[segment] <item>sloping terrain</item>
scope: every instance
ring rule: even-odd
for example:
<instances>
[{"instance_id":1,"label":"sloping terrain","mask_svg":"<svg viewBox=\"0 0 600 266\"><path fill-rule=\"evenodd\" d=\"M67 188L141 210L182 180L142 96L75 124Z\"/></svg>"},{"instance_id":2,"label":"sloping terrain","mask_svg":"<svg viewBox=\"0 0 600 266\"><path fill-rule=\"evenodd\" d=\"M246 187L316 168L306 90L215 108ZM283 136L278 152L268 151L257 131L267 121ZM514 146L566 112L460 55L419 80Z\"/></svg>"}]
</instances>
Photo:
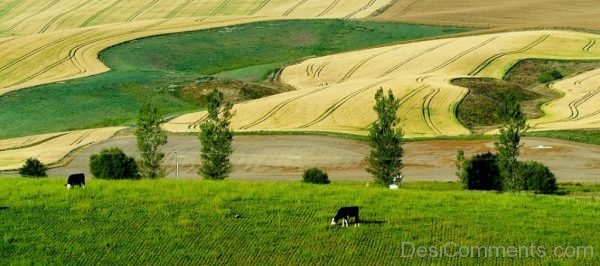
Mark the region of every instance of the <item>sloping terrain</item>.
<instances>
[{"instance_id":1,"label":"sloping terrain","mask_svg":"<svg viewBox=\"0 0 600 266\"><path fill-rule=\"evenodd\" d=\"M72 151L82 147L109 139L118 131L123 129L123 127L114 127L110 128L92 129L43 135L14 139L4 140L0 140L0 171L5 170L12 170L20 168L28 158L35 158L47 164L53 164L61 160Z\"/></svg>"},{"instance_id":2,"label":"sloping terrain","mask_svg":"<svg viewBox=\"0 0 600 266\"><path fill-rule=\"evenodd\" d=\"M165 33L196 30L264 20L303 18L358 18L366 16L385 5L389 1L377 0L345 0L253 1L231 0L218 1L200 0L179 0L175 1L157 0L134 1L130 0L98 1L55 0L49 1L22 0L5 3L0 14L0 95L15 90L41 84L97 74L109 70L97 58L98 53L107 47L133 39Z\"/></svg>"},{"instance_id":3,"label":"sloping terrain","mask_svg":"<svg viewBox=\"0 0 600 266\"><path fill-rule=\"evenodd\" d=\"M402 120L401 125L407 136L461 135L470 133L455 118L456 107L468 90L448 83L453 79L461 77L484 77L501 78L511 66L520 60L529 58L568 59L600 59L600 47L594 44L600 40L600 35L560 31L527 31L452 38L397 45L310 59L286 68L281 75L281 81L299 90L239 104L234 107L236 114L231 125L235 130L248 131L274 130L311 131L331 131L366 135L368 125L377 118L372 108L374 104L373 95L378 88L391 89L401 101L399 115ZM600 105L596 104L600 98L597 92L600 79L596 71L576 76L575 82L567 80L564 84L570 84L575 88L564 89L565 99L545 106L544 110L552 114L542 125L537 121L531 121L534 129L561 128L600 128ZM164 127L172 131L195 131L198 123L203 119L204 113L200 112L172 120ZM556 83L557 88L563 83ZM570 112L578 113L570 116Z\"/></svg>"},{"instance_id":4,"label":"sloping terrain","mask_svg":"<svg viewBox=\"0 0 600 266\"><path fill-rule=\"evenodd\" d=\"M600 4L595 0L576 0L572 1L558 0L505 0L501 1L491 0L463 0L459 1L437 0L409 0L405 1L396 1L392 4L383 13L378 15L375 19L442 25L456 25L491 28L505 29L544 28L549 27L562 29L568 28L600 30L598 14L600 14Z\"/></svg>"}]
</instances>

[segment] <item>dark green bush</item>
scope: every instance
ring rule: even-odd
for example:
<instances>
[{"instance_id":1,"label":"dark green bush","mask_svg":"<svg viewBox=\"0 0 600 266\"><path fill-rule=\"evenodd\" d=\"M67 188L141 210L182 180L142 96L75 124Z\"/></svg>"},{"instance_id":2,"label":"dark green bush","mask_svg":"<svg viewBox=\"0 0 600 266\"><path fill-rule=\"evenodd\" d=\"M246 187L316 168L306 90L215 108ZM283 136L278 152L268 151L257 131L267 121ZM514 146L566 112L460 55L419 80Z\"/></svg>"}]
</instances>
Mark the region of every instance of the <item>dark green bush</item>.
<instances>
[{"instance_id":1,"label":"dark green bush","mask_svg":"<svg viewBox=\"0 0 600 266\"><path fill-rule=\"evenodd\" d=\"M45 177L47 176L46 172L48 168L48 167L37 159L32 158L28 158L30 159L27 159L24 165L19 169L19 173L21 176L28 177Z\"/></svg>"},{"instance_id":2,"label":"dark green bush","mask_svg":"<svg viewBox=\"0 0 600 266\"><path fill-rule=\"evenodd\" d=\"M311 168L306 170L305 171L303 177L303 182L307 183L318 184L329 184L330 182L327 173L324 172L318 168Z\"/></svg>"},{"instance_id":3,"label":"dark green bush","mask_svg":"<svg viewBox=\"0 0 600 266\"><path fill-rule=\"evenodd\" d=\"M526 162L520 162L519 165L518 174L521 180L524 180L525 187L522 189L527 190L534 191L537 193L548 194L552 194L556 192L558 188L554 174L544 165L538 162L532 161Z\"/></svg>"},{"instance_id":4,"label":"dark green bush","mask_svg":"<svg viewBox=\"0 0 600 266\"><path fill-rule=\"evenodd\" d=\"M562 73L555 69L551 70L547 70L543 72L538 75L538 81L541 83L545 83L550 82L556 80L562 79L563 77Z\"/></svg>"},{"instance_id":5,"label":"dark green bush","mask_svg":"<svg viewBox=\"0 0 600 266\"><path fill-rule=\"evenodd\" d=\"M502 184L496 159L496 155L489 153L479 154L469 158L464 159L456 165L460 168L457 173L461 182L466 189L473 190L501 190Z\"/></svg>"},{"instance_id":6,"label":"dark green bush","mask_svg":"<svg viewBox=\"0 0 600 266\"><path fill-rule=\"evenodd\" d=\"M90 157L90 171L96 178L105 179L135 179L139 178L138 168L135 159L126 155L118 148L113 148L109 149L103 149L99 154L95 154Z\"/></svg>"}]
</instances>

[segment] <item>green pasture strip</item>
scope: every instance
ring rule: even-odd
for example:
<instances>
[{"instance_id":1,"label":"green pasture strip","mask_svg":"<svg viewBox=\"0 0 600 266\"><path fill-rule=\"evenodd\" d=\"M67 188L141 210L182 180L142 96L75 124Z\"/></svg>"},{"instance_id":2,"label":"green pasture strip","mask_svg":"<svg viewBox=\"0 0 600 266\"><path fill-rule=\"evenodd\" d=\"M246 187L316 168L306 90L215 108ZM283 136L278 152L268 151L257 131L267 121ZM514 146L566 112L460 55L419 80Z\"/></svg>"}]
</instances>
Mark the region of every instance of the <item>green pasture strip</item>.
<instances>
[{"instance_id":1,"label":"green pasture strip","mask_svg":"<svg viewBox=\"0 0 600 266\"><path fill-rule=\"evenodd\" d=\"M65 189L63 179L1 178L0 183L0 254L3 264L58 264L62 265L101 264L183 264L206 265L227 264L276 265L304 264L368 265L387 264L410 265L599 265L600 233L598 226L600 203L598 197L537 195L529 193L506 193L462 191L457 183L437 182L406 183L397 191L357 182L335 182L330 185L311 185L298 182L183 181L167 180L115 181L89 180L86 189ZM542 247L548 252L547 256L500 256L466 258L443 256L410 256L410 245L439 248L449 245L450 256L457 250L447 243L454 243L459 246ZM330 220L340 206L360 206L361 226L346 228L329 226ZM561 258L552 255L554 247L592 247L595 254L579 252L579 257Z\"/></svg>"},{"instance_id":2,"label":"green pasture strip","mask_svg":"<svg viewBox=\"0 0 600 266\"><path fill-rule=\"evenodd\" d=\"M0 98L0 139L74 129L130 124L137 119L139 107L149 101L160 105L163 116L193 110L200 108L177 98L177 90L203 76L210 75L247 80L262 80L279 67L305 58L386 45L418 39L467 31L468 29L437 26L428 26L390 22L335 20L294 20L262 22L193 32L172 34L130 41L103 51L99 58L113 70L105 74L59 83L40 86L10 93Z\"/></svg>"},{"instance_id":3,"label":"green pasture strip","mask_svg":"<svg viewBox=\"0 0 600 266\"><path fill-rule=\"evenodd\" d=\"M591 144L600 145L600 129L582 129L580 130L570 130L548 131L542 131L528 132L524 135L534 137L545 137L558 139L577 142Z\"/></svg>"}]
</instances>

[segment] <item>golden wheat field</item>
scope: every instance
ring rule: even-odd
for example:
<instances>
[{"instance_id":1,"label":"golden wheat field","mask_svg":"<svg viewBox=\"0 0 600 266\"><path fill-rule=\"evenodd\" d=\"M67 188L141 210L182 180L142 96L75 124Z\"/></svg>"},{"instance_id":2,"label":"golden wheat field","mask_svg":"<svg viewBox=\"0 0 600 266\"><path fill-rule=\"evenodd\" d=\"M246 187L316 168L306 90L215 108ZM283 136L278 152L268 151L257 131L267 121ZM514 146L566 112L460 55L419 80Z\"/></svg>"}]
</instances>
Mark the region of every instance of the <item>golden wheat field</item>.
<instances>
[{"instance_id":1,"label":"golden wheat field","mask_svg":"<svg viewBox=\"0 0 600 266\"><path fill-rule=\"evenodd\" d=\"M149 0L143 1L121 0L105 1L57 0L45 1L23 0L21 1L3 1L0 6L0 95L12 91L41 84L98 74L109 70L97 58L98 53L105 48L133 39L167 33L197 30L265 20L304 18L356 18L365 17L389 2L381 0L330 0L326 1L314 0L241 1L237 0L212 1L206 0Z\"/></svg>"},{"instance_id":2,"label":"golden wheat field","mask_svg":"<svg viewBox=\"0 0 600 266\"><path fill-rule=\"evenodd\" d=\"M115 133L123 129L123 127L114 127L110 128L92 129L41 135L7 140L0 140L0 171L16 169L20 168L28 158L35 158L47 164L54 164L58 162L74 150L111 138Z\"/></svg>"},{"instance_id":3,"label":"golden wheat field","mask_svg":"<svg viewBox=\"0 0 600 266\"><path fill-rule=\"evenodd\" d=\"M366 134L369 124L376 119L372 106L374 102L373 95L378 88L391 89L401 102L399 113L402 128L409 137L469 134L468 130L459 123L455 116L455 109L468 90L450 84L450 80L461 77L486 77L501 78L513 64L527 58L568 59L600 59L600 47L594 44L600 40L600 35L562 31L527 31L442 39L390 46L311 59L286 68L281 75L281 81L299 90L235 105L236 115L232 122L233 128L240 131L281 130L304 131L329 131L358 134ZM552 85L566 96L543 107L548 116L530 122L534 129L565 128L600 128L600 110L598 88L600 81L599 71L592 71ZM197 130L196 125L204 118L204 112L181 116L164 126L170 131L186 131Z\"/></svg>"},{"instance_id":4,"label":"golden wheat field","mask_svg":"<svg viewBox=\"0 0 600 266\"><path fill-rule=\"evenodd\" d=\"M459 1L437 0L410 0L406 1L396 1L384 12L374 19L430 24L449 25L459 25L477 27L512 29L539 28L549 27L562 29L569 28L599 30L600 26L598 14L600 14L600 3L596 0L574 0L570 1L560 0L463 0Z\"/></svg>"}]
</instances>

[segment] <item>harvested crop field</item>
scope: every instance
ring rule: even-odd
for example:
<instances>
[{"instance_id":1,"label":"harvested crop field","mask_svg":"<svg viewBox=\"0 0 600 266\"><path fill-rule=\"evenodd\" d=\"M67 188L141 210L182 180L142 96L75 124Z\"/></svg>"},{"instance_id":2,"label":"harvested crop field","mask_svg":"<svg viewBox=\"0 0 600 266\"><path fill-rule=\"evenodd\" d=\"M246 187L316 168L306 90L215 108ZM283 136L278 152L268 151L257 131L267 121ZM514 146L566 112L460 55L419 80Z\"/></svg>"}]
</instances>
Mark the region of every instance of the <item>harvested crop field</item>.
<instances>
[{"instance_id":1,"label":"harvested crop field","mask_svg":"<svg viewBox=\"0 0 600 266\"><path fill-rule=\"evenodd\" d=\"M458 25L478 27L509 29L519 29L537 27L568 28L600 30L600 25L598 18L600 11L600 6L596 0L578 0L574 1L554 0L506 0L502 1L488 0L465 0L459 1L437 0L409 0L407 1L396 1L383 13L375 17L375 19L431 24L450 25Z\"/></svg>"},{"instance_id":2,"label":"harvested crop field","mask_svg":"<svg viewBox=\"0 0 600 266\"><path fill-rule=\"evenodd\" d=\"M35 158L49 165L57 163L73 151L91 144L103 141L113 137L115 133L123 129L123 127L114 127L110 128L92 129L34 136L7 140L0 140L0 170L12 170L20 168L28 158Z\"/></svg>"},{"instance_id":3,"label":"harvested crop field","mask_svg":"<svg viewBox=\"0 0 600 266\"><path fill-rule=\"evenodd\" d=\"M98 74L109 70L97 58L98 53L105 48L133 39L167 33L189 31L244 23L289 18L359 18L367 16L379 8L383 7L388 1L376 0L367 2L350 0L308 1L228 1L190 0L164 1L154 0L136 1L128 0L98 1L54 0L50 2L29 0L4 3L4 11L0 17L0 95L16 90L41 84Z\"/></svg>"},{"instance_id":4,"label":"harvested crop field","mask_svg":"<svg viewBox=\"0 0 600 266\"><path fill-rule=\"evenodd\" d=\"M299 180L304 169L311 167L320 167L328 172L332 180L359 180L367 182L373 180L365 170L365 158L370 149L367 142L322 136L236 136L234 140L234 152L231 158L235 168L230 178L245 180ZM559 181L592 182L600 182L600 174L597 170L600 166L600 146L543 138L524 138L521 160L536 160L544 163L556 174ZM493 140L441 140L409 142L405 144L404 173L407 181L455 181L455 155L457 149L464 149L467 154L473 154L494 150ZM176 168L175 151L177 151L180 178L199 178L196 172L200 163L200 145L197 136L170 136L168 144L163 149L166 154L165 162L169 178L176 178ZM88 167L89 157L103 148L120 147L129 155L138 154L134 137L118 137L92 146L77 152L68 165L49 170L50 176L65 176L71 173L82 172L89 174Z\"/></svg>"},{"instance_id":5,"label":"harvested crop field","mask_svg":"<svg viewBox=\"0 0 600 266\"><path fill-rule=\"evenodd\" d=\"M408 137L418 137L442 135L461 135L471 133L456 120L456 107L469 90L449 84L452 79L464 77L481 77L502 78L511 66L525 58L539 58L573 60L600 59L600 46L594 44L600 40L600 35L561 31L527 31L442 39L383 47L310 59L284 69L280 81L298 89L294 91L236 105L234 109L237 113L232 122L233 129L243 131L329 131L364 135L371 122L375 120L375 112L371 110L374 103L373 95L378 88L390 89L402 100L399 114L402 127ZM572 86L563 90L560 83L555 84L556 89L564 93L565 97L544 107L544 111L552 115L531 122L533 130L565 128L600 128L600 105L595 104L600 97L597 93L600 76L598 71L590 71L563 82ZM177 132L197 131L196 126L204 116L203 112L181 116L165 125L166 130Z\"/></svg>"}]
</instances>

